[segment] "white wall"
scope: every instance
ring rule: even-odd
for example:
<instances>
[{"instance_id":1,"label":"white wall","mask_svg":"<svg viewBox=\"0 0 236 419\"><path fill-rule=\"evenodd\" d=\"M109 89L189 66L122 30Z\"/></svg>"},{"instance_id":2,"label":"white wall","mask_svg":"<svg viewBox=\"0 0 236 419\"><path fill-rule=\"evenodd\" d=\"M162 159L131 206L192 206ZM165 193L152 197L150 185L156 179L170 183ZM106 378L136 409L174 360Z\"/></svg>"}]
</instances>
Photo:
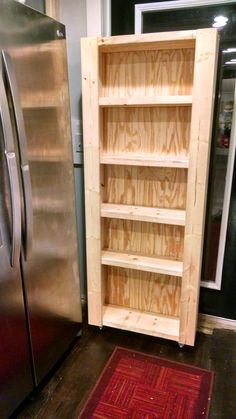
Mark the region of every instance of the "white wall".
<instances>
[{"instance_id":1,"label":"white wall","mask_svg":"<svg viewBox=\"0 0 236 419\"><path fill-rule=\"evenodd\" d=\"M80 49L80 38L87 36L86 13L86 0L60 0L60 20L66 27L68 64L69 76L70 99L72 120L82 120L81 66ZM86 299L86 262L85 239L85 225L84 202L83 164L82 159L80 163L74 166L75 179L76 195L77 219L79 246L80 277L81 283L81 296ZM75 135L73 123L72 135Z\"/></svg>"},{"instance_id":2,"label":"white wall","mask_svg":"<svg viewBox=\"0 0 236 419\"><path fill-rule=\"evenodd\" d=\"M60 20L66 27L67 46L68 54L69 81L70 87L71 112L72 118L78 118L79 114L81 117L81 71L80 48L80 38L87 36L86 13L86 0L60 0Z\"/></svg>"},{"instance_id":3,"label":"white wall","mask_svg":"<svg viewBox=\"0 0 236 419\"><path fill-rule=\"evenodd\" d=\"M111 0L86 0L87 10L87 36L109 36L111 32L111 21L110 17L111 13Z\"/></svg>"},{"instance_id":4,"label":"white wall","mask_svg":"<svg viewBox=\"0 0 236 419\"><path fill-rule=\"evenodd\" d=\"M93 36L109 35L110 27L110 0L60 0L59 20L66 26L67 49L68 59L69 80L72 123L72 136L75 137L76 131L76 127L74 123L77 120L82 121L82 115L81 67L80 48L80 37ZM85 237L85 222L84 199L84 183L83 162L82 157L80 163L74 166L76 193L77 219L78 228L79 248L81 288L81 294L84 299L87 296L86 287L86 260Z\"/></svg>"}]
</instances>

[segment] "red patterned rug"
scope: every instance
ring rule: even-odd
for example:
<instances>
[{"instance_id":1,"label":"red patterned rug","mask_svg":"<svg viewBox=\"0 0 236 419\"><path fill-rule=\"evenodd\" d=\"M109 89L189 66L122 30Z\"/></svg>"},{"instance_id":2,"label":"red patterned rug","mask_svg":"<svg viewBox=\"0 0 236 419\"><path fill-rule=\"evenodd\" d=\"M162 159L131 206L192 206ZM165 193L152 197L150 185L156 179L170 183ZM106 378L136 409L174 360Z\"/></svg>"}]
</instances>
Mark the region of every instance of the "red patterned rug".
<instances>
[{"instance_id":1,"label":"red patterned rug","mask_svg":"<svg viewBox=\"0 0 236 419\"><path fill-rule=\"evenodd\" d=\"M122 348L116 348L107 364L83 409L78 418L83 419L191 419L208 418L211 397L213 378L213 373L207 370L202 369L152 356Z\"/></svg>"}]
</instances>

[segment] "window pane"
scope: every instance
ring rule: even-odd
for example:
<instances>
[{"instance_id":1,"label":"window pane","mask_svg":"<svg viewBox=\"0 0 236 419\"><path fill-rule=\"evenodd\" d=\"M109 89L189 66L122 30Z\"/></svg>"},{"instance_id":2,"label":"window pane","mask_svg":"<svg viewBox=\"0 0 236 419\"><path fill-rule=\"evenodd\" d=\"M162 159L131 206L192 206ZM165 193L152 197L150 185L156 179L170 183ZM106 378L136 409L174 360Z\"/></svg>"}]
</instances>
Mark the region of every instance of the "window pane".
<instances>
[{"instance_id":1,"label":"window pane","mask_svg":"<svg viewBox=\"0 0 236 419\"><path fill-rule=\"evenodd\" d=\"M228 22L223 31L223 35L224 39L230 39L233 34L235 35L236 11L236 5L221 6L223 7L216 6L185 8L183 9L162 11L148 12L143 13L143 33L181 30L207 28L211 27L214 22L214 18L218 16L223 16L227 18Z\"/></svg>"}]
</instances>

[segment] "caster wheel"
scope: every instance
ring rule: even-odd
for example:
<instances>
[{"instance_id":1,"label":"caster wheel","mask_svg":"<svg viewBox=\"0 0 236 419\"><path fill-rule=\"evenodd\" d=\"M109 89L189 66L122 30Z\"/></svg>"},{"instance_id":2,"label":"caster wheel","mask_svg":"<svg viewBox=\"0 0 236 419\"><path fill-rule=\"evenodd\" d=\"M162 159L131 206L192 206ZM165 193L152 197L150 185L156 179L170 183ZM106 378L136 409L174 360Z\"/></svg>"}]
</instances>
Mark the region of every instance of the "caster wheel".
<instances>
[{"instance_id":1,"label":"caster wheel","mask_svg":"<svg viewBox=\"0 0 236 419\"><path fill-rule=\"evenodd\" d=\"M99 326L99 330L102 331L103 330L103 326Z\"/></svg>"},{"instance_id":2,"label":"caster wheel","mask_svg":"<svg viewBox=\"0 0 236 419\"><path fill-rule=\"evenodd\" d=\"M185 345L181 343L178 343L178 345L180 349L184 348Z\"/></svg>"}]
</instances>

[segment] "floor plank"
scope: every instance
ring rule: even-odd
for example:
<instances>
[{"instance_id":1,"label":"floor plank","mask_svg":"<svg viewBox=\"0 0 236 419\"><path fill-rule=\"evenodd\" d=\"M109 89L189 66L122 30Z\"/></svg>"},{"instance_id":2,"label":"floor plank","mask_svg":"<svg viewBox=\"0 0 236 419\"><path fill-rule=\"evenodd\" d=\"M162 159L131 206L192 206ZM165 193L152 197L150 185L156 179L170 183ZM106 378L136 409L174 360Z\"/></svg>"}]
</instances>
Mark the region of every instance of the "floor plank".
<instances>
[{"instance_id":1,"label":"floor plank","mask_svg":"<svg viewBox=\"0 0 236 419\"><path fill-rule=\"evenodd\" d=\"M32 394L20 408L13 417L19 419L77 419L79 413L89 394L116 345L121 346L172 360L210 369L215 372L215 377L210 415L212 419L227 419L236 418L236 400L235 396L236 390L236 333L232 331L220 330L215 330L212 336L198 333L195 348L185 347L181 350L176 343L162 339L113 329L106 327L101 331L97 328L84 324L82 337L78 338L68 355L61 361L57 368L36 392Z\"/></svg>"}]
</instances>

